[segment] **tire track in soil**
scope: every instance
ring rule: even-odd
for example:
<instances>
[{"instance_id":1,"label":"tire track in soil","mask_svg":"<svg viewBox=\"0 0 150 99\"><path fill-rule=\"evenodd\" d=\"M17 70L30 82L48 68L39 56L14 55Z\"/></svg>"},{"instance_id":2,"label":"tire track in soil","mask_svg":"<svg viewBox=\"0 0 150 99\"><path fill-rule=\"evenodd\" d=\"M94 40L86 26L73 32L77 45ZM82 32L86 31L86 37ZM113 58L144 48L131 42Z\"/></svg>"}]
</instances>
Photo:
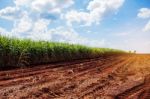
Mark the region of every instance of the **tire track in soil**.
<instances>
[{"instance_id":1,"label":"tire track in soil","mask_svg":"<svg viewBox=\"0 0 150 99\"><path fill-rule=\"evenodd\" d=\"M146 69L149 69L149 74L148 72L147 74L145 69L145 73L144 75L141 71L143 70L141 68L140 72L139 70L137 74L139 74L139 72L142 74L138 76L141 76L143 80L139 81L140 82L136 84L136 82L134 86L130 86L129 89L128 89L123 92L121 92L117 95L116 95L115 99L150 99L150 59L149 61L150 57L149 55L138 55L140 56L136 57L136 61L134 65L138 66L136 67L139 68L139 66L143 68L147 66L148 68ZM130 66L129 68L131 68Z\"/></svg>"},{"instance_id":2,"label":"tire track in soil","mask_svg":"<svg viewBox=\"0 0 150 99\"><path fill-rule=\"evenodd\" d=\"M68 90L68 87L72 87L75 85L72 86L72 80L71 82L69 81L68 83L68 80L65 84L65 85L60 84L63 86L65 86L60 89L61 90L65 91ZM118 60L117 64L119 62ZM71 85L69 85L70 83ZM88 79L88 78L87 77L87 79ZM67 86L67 87L66 88L66 86ZM58 88L57 87L57 89L58 89ZM36 93L36 92L35 91L35 93Z\"/></svg>"},{"instance_id":3,"label":"tire track in soil","mask_svg":"<svg viewBox=\"0 0 150 99\"><path fill-rule=\"evenodd\" d=\"M61 82L60 85L64 86L67 85L67 83L71 83L72 81L70 78L71 82L70 81L64 81L63 84ZM65 85L62 85L65 84ZM64 83L64 82L66 82ZM36 85L38 85L36 84ZM61 88L63 88L61 87ZM64 79L65 80L65 79ZM58 89L58 88L57 88ZM64 89L65 89L65 88Z\"/></svg>"},{"instance_id":4,"label":"tire track in soil","mask_svg":"<svg viewBox=\"0 0 150 99\"><path fill-rule=\"evenodd\" d=\"M124 92L116 96L116 99L150 99L150 75L147 75L147 78L146 76L144 82L139 85L136 86L128 90L127 90Z\"/></svg>"},{"instance_id":5,"label":"tire track in soil","mask_svg":"<svg viewBox=\"0 0 150 99\"><path fill-rule=\"evenodd\" d=\"M113 80L114 76L113 78L113 73L112 72L108 72L110 73L106 73L109 75L102 79L99 79L99 81L93 85L93 84L89 86L85 89L84 88L85 92L84 91L83 95L80 96L81 99L84 98L86 99L86 97L92 95L92 97L94 93L96 93L101 90L105 87L109 85L111 80ZM122 63L120 63L115 66L110 67L109 69L111 69L111 71L116 71L114 70L121 66L126 64L126 63L130 64L134 61L128 61L131 59L129 59L127 60ZM105 70L104 71L105 73Z\"/></svg>"},{"instance_id":6,"label":"tire track in soil","mask_svg":"<svg viewBox=\"0 0 150 99\"><path fill-rule=\"evenodd\" d=\"M25 69L27 68L14 70L6 71L0 71L0 77L3 76L9 75L12 74L16 74L14 75L19 74L20 74L20 72L21 70L22 72L21 73L28 73L35 71L33 72L39 71L40 68L41 71L47 69L51 68L50 69L55 68L59 69L57 68L71 67L75 65L81 64L85 64L91 61L94 62L94 61L103 60L111 57L105 57L107 58L99 57L101 58L91 59L75 60L75 63L74 61L70 62L65 62L52 64L46 65L42 66L44 65L40 65L32 68Z\"/></svg>"},{"instance_id":7,"label":"tire track in soil","mask_svg":"<svg viewBox=\"0 0 150 99\"><path fill-rule=\"evenodd\" d=\"M51 72L49 71L54 72L56 71L54 70L53 70L51 66L46 66L46 69L45 66L43 67L44 66L40 66L42 67L37 69L37 68L30 69L28 72L28 69L25 69L22 71L21 72L22 68L19 72L18 69L15 73L15 71L9 71L11 72L6 71L6 73L0 72L1 73L0 80L8 80L6 79L10 80L9 79L17 78L21 78L25 76L25 77L29 75L29 76L32 75L30 76L35 75L36 75L40 73L42 74L44 72ZM101 61L103 59L97 59L99 60L95 60L91 61L91 60L86 62L73 64L68 66L70 67L68 68L72 68L72 67L76 68L76 64L77 65L83 64L81 65L86 66L86 64L88 64L93 63L97 61ZM68 67L64 65L68 65L66 64L62 65L58 65L60 66L63 66ZM3 78L7 76L7 75L9 75L9 77L7 78ZM62 67L58 67L57 70L58 72L58 68L62 68ZM65 70L66 68L63 67ZM51 70L46 70L49 69Z\"/></svg>"},{"instance_id":8,"label":"tire track in soil","mask_svg":"<svg viewBox=\"0 0 150 99\"><path fill-rule=\"evenodd\" d=\"M78 83L83 80L83 78L80 79L80 77L83 77L85 75L82 74L82 76L81 75L81 74L78 75L79 74L75 75L76 81L76 83ZM111 66L113 64L116 65L114 64L118 63L122 61L118 61L113 63L110 65L111 64L107 64L107 66L105 65L107 67ZM87 71L89 72L84 73L84 74L88 73L87 74L90 72L94 72L94 70L98 69L96 68L93 70L94 69ZM85 77L84 78L85 81L86 80L90 78L90 75L89 75ZM76 88L72 88L75 89L79 89L77 86ZM105 68L100 68L103 70ZM76 93L78 93L77 91ZM74 79L74 78L73 77L73 79ZM98 79L99 79L99 78L98 77ZM87 84L87 86L88 86L88 85ZM70 95L70 92L69 93ZM66 94L67 94L67 93L66 92Z\"/></svg>"},{"instance_id":9,"label":"tire track in soil","mask_svg":"<svg viewBox=\"0 0 150 99\"><path fill-rule=\"evenodd\" d=\"M129 90L133 88L134 89L136 89L136 86L139 86L143 84L144 83L144 79L147 75L145 72L145 75L138 75L139 73L138 74L139 70L136 74L140 77L142 78L136 81L131 81L134 80L139 79L135 76L134 78L126 80L126 84L124 83L126 85L121 85L120 88L118 86L118 92L115 92L115 90L110 88L106 90L110 90L114 91L114 94L114 95L118 93L122 93L127 90ZM142 56L138 57L140 56L136 57L138 56L135 57L135 62L131 65L128 66L128 68L132 68L132 67L136 66L136 68L140 68L138 67L141 66L144 68L143 66L144 66L143 62L144 64L143 60L147 60L145 61L149 62L149 63L150 66L150 62L149 61L148 58L147 59L145 55L144 57ZM125 98L119 98L122 99L140 99L137 97L133 97L131 98L127 97ZM128 77L128 74L124 75L127 77ZM107 92L108 91L104 92L106 95ZM113 94L109 95L112 96ZM111 86L112 85L108 86L111 87ZM146 98L141 98L144 99ZM150 74L150 71L149 72ZM120 90L121 89L123 90Z\"/></svg>"},{"instance_id":10,"label":"tire track in soil","mask_svg":"<svg viewBox=\"0 0 150 99\"><path fill-rule=\"evenodd\" d=\"M144 68L150 69L150 59L150 55L119 55L117 56L110 56L106 58L102 59L93 59L77 63L60 64L54 65L53 64L49 65L45 65L42 67L26 68L28 69L19 70L3 71L5 72L0 71L0 99L13 99L11 98L20 99L55 99L53 98L62 99L93 99L97 98L114 99L149 99L150 95L150 89L149 80L145 80L146 83L140 83L140 81L137 85L136 82L132 82L132 79L129 79L123 78L124 82L122 82L122 85L118 85L114 86L113 85L117 84L120 79L117 73L115 72L119 72L119 75L124 74L124 71L117 71L123 69L121 68L126 69L125 67L127 67L131 68L136 65L139 66L144 66L142 67L137 67L140 68L144 71L146 69ZM115 90L112 88L119 88L117 89L116 89L116 97L115 97L108 93L113 93L107 90L111 89ZM117 94L117 91L118 90L119 91L124 84L127 87L123 90L119 92L121 93ZM144 78L149 75L146 74L147 72L143 72L140 76ZM9 77L5 79L5 77L8 73L10 75ZM128 80L132 83L134 84L130 84ZM18 73L21 72L22 70L22 73Z\"/></svg>"},{"instance_id":11,"label":"tire track in soil","mask_svg":"<svg viewBox=\"0 0 150 99\"><path fill-rule=\"evenodd\" d=\"M13 79L16 79L12 81L15 83L20 83L24 81L26 81L24 82L31 80L29 81L33 80L30 78L34 78L34 75L36 75L36 77L40 76L45 74L45 76L49 74L50 72L53 73L51 72L52 70L54 74L55 73L54 75L58 76L59 78L59 74L55 72L58 72L61 70L54 71L51 69L50 67L50 69L42 71L42 70L37 71L32 73L31 74L27 72L26 75L19 75L19 77L14 77ZM9 80L10 79L7 80L6 78L8 77L5 78L6 80L0 82L0 86L4 86L4 84L7 84L9 87L11 85L12 79ZM82 65L84 68L82 69L87 68L90 66L90 63L91 65L95 63L94 62L98 62L96 61L93 62L92 60L91 62L82 63ZM71 66L74 66L74 68L77 68L77 66L75 66L80 64L75 64ZM62 72L62 69L60 73L63 72L62 73L65 71ZM12 75L13 78L13 74L9 74ZM106 61L108 61L107 58ZM88 63L88 67L87 65ZM100 63L99 65L101 65ZM93 66L95 66L94 64ZM78 70L77 72L79 72Z\"/></svg>"}]
</instances>

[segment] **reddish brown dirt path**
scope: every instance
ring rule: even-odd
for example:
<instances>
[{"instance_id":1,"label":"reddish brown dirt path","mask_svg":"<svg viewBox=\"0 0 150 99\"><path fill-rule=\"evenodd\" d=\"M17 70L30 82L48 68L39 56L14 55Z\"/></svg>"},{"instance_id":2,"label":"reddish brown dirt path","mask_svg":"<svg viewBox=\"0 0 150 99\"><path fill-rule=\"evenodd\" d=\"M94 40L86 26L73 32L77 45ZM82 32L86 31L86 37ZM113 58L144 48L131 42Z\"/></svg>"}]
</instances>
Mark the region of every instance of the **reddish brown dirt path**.
<instances>
[{"instance_id":1,"label":"reddish brown dirt path","mask_svg":"<svg viewBox=\"0 0 150 99\"><path fill-rule=\"evenodd\" d=\"M118 55L116 56L109 56L104 58L92 59L81 61L69 63L57 64L53 64L24 69L20 69L7 71L0 71L0 99L150 99L150 55Z\"/></svg>"}]
</instances>

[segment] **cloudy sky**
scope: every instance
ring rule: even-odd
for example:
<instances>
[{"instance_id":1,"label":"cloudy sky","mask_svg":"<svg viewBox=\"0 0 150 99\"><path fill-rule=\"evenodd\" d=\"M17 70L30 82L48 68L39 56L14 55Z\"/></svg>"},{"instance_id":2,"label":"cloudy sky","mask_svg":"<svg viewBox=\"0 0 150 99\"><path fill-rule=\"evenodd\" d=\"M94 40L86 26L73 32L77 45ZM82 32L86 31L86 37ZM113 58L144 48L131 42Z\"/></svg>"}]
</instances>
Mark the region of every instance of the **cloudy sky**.
<instances>
[{"instance_id":1,"label":"cloudy sky","mask_svg":"<svg viewBox=\"0 0 150 99\"><path fill-rule=\"evenodd\" d=\"M64 42L87 45L87 46L102 47L106 47L127 50L136 50L141 53L150 53L150 0L0 0L0 35L10 36L21 38L29 38L35 40L44 40L51 41Z\"/></svg>"}]
</instances>

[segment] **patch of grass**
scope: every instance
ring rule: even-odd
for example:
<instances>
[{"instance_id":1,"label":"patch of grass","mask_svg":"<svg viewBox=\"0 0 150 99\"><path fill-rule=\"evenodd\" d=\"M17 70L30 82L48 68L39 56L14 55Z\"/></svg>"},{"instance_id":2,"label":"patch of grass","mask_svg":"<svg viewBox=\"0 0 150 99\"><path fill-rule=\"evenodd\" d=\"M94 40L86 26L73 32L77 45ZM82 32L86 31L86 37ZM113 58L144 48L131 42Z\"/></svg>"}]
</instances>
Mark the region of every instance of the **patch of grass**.
<instances>
[{"instance_id":1,"label":"patch of grass","mask_svg":"<svg viewBox=\"0 0 150 99\"><path fill-rule=\"evenodd\" d=\"M116 54L125 53L124 51L106 48L96 48L88 47L80 45L76 45L64 43L51 42L43 41L33 41L29 39L22 39L12 38L1 36L0 37L0 68L12 67L12 68L17 66L19 67L31 65L43 64L47 63L65 61L69 61L77 59L83 59L100 57L101 55L110 54Z\"/></svg>"}]
</instances>

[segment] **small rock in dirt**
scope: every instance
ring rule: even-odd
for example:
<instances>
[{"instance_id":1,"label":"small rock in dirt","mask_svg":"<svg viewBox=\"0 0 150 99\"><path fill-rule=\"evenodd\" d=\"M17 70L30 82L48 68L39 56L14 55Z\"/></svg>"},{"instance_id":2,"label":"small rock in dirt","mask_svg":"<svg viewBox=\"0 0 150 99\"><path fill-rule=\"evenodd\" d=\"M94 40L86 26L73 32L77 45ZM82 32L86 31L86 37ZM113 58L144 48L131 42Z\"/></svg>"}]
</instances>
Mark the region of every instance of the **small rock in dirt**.
<instances>
[{"instance_id":1,"label":"small rock in dirt","mask_svg":"<svg viewBox=\"0 0 150 99\"><path fill-rule=\"evenodd\" d=\"M115 78L113 76L109 74L108 77L108 79L113 80Z\"/></svg>"},{"instance_id":2,"label":"small rock in dirt","mask_svg":"<svg viewBox=\"0 0 150 99\"><path fill-rule=\"evenodd\" d=\"M49 88L42 88L41 91L45 93L48 93L50 91Z\"/></svg>"},{"instance_id":3,"label":"small rock in dirt","mask_svg":"<svg viewBox=\"0 0 150 99\"><path fill-rule=\"evenodd\" d=\"M75 72L72 70L68 70L67 73L69 74L73 74Z\"/></svg>"}]
</instances>

